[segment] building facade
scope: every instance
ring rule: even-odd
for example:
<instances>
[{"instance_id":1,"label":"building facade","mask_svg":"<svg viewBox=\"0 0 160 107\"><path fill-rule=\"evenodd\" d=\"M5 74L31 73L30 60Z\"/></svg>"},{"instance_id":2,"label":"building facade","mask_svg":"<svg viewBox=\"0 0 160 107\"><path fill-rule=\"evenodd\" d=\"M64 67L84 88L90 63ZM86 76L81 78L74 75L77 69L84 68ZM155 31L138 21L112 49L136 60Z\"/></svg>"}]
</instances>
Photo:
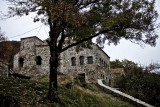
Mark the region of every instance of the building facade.
<instances>
[{"instance_id":1,"label":"building facade","mask_svg":"<svg viewBox=\"0 0 160 107\"><path fill-rule=\"evenodd\" d=\"M107 81L109 84L109 82L111 78L110 65L109 60L110 62L110 57L100 48L96 45L92 45L92 49L88 49L84 48L78 52L77 53L75 47L71 48L67 50L61 54L60 67L60 72L62 72L64 74L75 76L77 76L79 74L84 74L85 76L85 80L89 83L96 83L97 81L97 79L103 79Z\"/></svg>"},{"instance_id":2,"label":"building facade","mask_svg":"<svg viewBox=\"0 0 160 107\"><path fill-rule=\"evenodd\" d=\"M59 72L67 75L75 77L82 73L85 77L86 82L91 83L96 83L98 78L99 79L103 79L107 82L105 83L111 84L112 78L111 72L110 69L110 62L109 64L110 57L100 48L97 45L93 44L91 49L84 48L84 49L77 52L76 51L75 47L73 47L65 51L60 54L60 59ZM50 65L49 64L50 54L49 47L46 42L41 40L38 38L34 36L34 37L23 38L21 39L21 43L20 52L17 53L14 57L14 71L17 73L23 74L27 76L36 77L37 77L49 74L49 69Z\"/></svg>"}]
</instances>

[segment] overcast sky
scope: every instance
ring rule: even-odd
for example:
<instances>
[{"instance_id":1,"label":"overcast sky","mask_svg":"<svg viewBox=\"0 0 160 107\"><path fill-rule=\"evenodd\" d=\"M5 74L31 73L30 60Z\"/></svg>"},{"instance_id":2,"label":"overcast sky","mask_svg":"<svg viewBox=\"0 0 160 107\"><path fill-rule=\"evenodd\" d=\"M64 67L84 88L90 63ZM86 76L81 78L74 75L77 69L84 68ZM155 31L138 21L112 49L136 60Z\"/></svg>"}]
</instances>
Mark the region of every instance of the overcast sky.
<instances>
[{"instance_id":1,"label":"overcast sky","mask_svg":"<svg viewBox=\"0 0 160 107\"><path fill-rule=\"evenodd\" d=\"M160 38L157 40L157 44L156 47L153 47L146 45L143 48L136 44L131 43L130 41L122 40L119 42L121 43L116 46L115 47L112 43L110 46L106 45L105 44L105 48L103 49L111 58L111 60L119 59L120 60L127 59L143 65L147 65L152 62L160 62ZM5 34L9 39L10 40L20 40L20 38L28 37L32 36L36 36L43 40L47 38L49 29L44 25L40 23L34 23L33 20L34 14L32 14L28 16L20 17L16 17L4 20L4 18L2 21L2 14L0 13L0 24L1 30L5 32ZM0 12L7 13L7 3L3 1L5 0L0 0ZM160 15L160 0L156 0L156 9ZM158 22L160 22L160 17L159 15L157 23ZM160 36L160 30L158 30L157 33Z\"/></svg>"}]
</instances>

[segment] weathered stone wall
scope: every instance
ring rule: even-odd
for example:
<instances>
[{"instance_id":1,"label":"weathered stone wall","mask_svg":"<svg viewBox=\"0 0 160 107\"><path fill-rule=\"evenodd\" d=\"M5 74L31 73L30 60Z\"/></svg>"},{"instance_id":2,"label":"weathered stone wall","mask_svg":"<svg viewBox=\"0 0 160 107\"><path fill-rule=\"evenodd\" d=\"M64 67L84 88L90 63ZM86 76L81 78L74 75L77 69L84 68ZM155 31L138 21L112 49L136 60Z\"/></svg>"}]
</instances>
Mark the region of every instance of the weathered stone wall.
<instances>
[{"instance_id":1,"label":"weathered stone wall","mask_svg":"<svg viewBox=\"0 0 160 107\"><path fill-rule=\"evenodd\" d=\"M93 47L94 50L92 51L96 52L96 58L97 60L96 61L97 65L96 63L97 67L98 75L98 79L104 79L107 85L112 85L113 84L112 81L113 77L111 72L110 69L110 57L101 49L100 49L96 44L94 49Z\"/></svg>"},{"instance_id":2,"label":"weathered stone wall","mask_svg":"<svg viewBox=\"0 0 160 107\"><path fill-rule=\"evenodd\" d=\"M8 64L7 64L0 60L0 76L8 76Z\"/></svg>"},{"instance_id":3,"label":"weathered stone wall","mask_svg":"<svg viewBox=\"0 0 160 107\"><path fill-rule=\"evenodd\" d=\"M43 74L48 74L49 72L50 67L49 69L50 65L49 64L50 57L50 53L49 46L45 45L38 45L40 46L36 46L36 56L40 56L42 60L41 61L41 65L36 65L36 67L37 71Z\"/></svg>"},{"instance_id":4,"label":"weathered stone wall","mask_svg":"<svg viewBox=\"0 0 160 107\"><path fill-rule=\"evenodd\" d=\"M79 74L85 73L87 83L88 82L93 81L91 82L96 82L97 74L95 71L96 67L95 63L96 61L95 57L93 57L93 64L87 64L87 57L91 56L95 56L93 52L94 51L92 51L89 49L83 49L83 50L78 52L78 53L76 52L74 47L72 48L71 48L62 53L60 59L61 57L60 66L60 72L64 73L65 74L75 76ZM74 57L76 58L76 66L72 66L71 58ZM80 65L80 59L79 61L80 56L84 56L84 65Z\"/></svg>"},{"instance_id":5,"label":"weathered stone wall","mask_svg":"<svg viewBox=\"0 0 160 107\"><path fill-rule=\"evenodd\" d=\"M93 49L86 49L86 48L77 52L76 53L75 47L69 49L62 53L60 59L61 57L60 66L60 72L64 73L65 74L75 76L79 74L85 73L86 81L90 83L96 83L97 81L97 79L105 79L107 84L109 84L109 80L111 79L111 73L109 69L110 68L109 59L110 59L108 55L103 52L97 45L93 45L92 48ZM88 64L87 59L87 57L89 57L92 56L93 58L93 64ZM72 60L71 62L72 57L75 57L76 59L76 66L72 66ZM84 56L84 65L80 65L80 57L83 56Z\"/></svg>"},{"instance_id":6,"label":"weathered stone wall","mask_svg":"<svg viewBox=\"0 0 160 107\"><path fill-rule=\"evenodd\" d=\"M28 76L34 75L37 74L36 65L36 46L38 45L42 45L43 43L43 41L42 41L36 37L30 37L28 38L22 38L21 41L21 45L20 52L15 55L14 58L14 71L17 73L24 74Z\"/></svg>"}]
</instances>

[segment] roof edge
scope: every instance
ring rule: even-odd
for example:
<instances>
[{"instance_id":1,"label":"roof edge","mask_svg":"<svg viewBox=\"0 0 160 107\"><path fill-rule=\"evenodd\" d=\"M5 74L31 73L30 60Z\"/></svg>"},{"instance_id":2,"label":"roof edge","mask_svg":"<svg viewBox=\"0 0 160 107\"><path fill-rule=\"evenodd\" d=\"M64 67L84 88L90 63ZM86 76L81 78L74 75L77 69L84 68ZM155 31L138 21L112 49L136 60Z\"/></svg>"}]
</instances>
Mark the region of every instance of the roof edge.
<instances>
[{"instance_id":1,"label":"roof edge","mask_svg":"<svg viewBox=\"0 0 160 107\"><path fill-rule=\"evenodd\" d=\"M26 39L32 38L36 38L41 41L43 42L45 41L43 41L39 38L36 36L33 36L29 37L21 38L21 40Z\"/></svg>"},{"instance_id":2,"label":"roof edge","mask_svg":"<svg viewBox=\"0 0 160 107\"><path fill-rule=\"evenodd\" d=\"M97 44L94 43L94 45L98 47L110 60L110 56L105 52L104 51L104 50L100 48Z\"/></svg>"}]
</instances>

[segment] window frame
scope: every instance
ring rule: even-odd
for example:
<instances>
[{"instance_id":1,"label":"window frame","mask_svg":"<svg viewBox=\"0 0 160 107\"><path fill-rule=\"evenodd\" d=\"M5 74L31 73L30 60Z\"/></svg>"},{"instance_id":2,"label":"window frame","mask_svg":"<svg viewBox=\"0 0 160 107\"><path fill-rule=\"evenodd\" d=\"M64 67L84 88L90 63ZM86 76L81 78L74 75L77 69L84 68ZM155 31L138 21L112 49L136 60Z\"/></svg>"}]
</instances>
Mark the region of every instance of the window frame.
<instances>
[{"instance_id":1,"label":"window frame","mask_svg":"<svg viewBox=\"0 0 160 107\"><path fill-rule=\"evenodd\" d=\"M72 57L71 60L71 64L72 66L76 66L76 57Z\"/></svg>"},{"instance_id":2,"label":"window frame","mask_svg":"<svg viewBox=\"0 0 160 107\"><path fill-rule=\"evenodd\" d=\"M93 64L93 56L88 56L87 59L87 63L89 64Z\"/></svg>"},{"instance_id":3,"label":"window frame","mask_svg":"<svg viewBox=\"0 0 160 107\"><path fill-rule=\"evenodd\" d=\"M84 56L80 56L79 58L80 62L80 65L84 65Z\"/></svg>"}]
</instances>

